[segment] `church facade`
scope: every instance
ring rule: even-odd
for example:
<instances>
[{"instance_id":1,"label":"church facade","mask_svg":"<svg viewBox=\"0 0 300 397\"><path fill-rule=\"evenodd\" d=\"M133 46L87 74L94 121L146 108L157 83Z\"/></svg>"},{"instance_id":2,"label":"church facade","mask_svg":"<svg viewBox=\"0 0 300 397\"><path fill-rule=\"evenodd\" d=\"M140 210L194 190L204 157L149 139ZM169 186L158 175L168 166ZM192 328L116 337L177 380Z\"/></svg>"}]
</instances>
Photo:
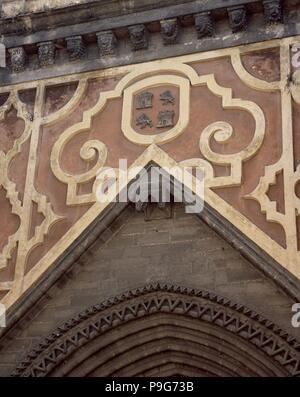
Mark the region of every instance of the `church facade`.
<instances>
[{"instance_id":1,"label":"church facade","mask_svg":"<svg viewBox=\"0 0 300 397\"><path fill-rule=\"evenodd\" d=\"M213 0L107 1L84 0L31 1L3 0L0 22L2 56L0 74L0 301L2 312L0 334L0 376L30 377L185 376L300 377L300 187L300 12L298 2L291 0Z\"/></svg>"}]
</instances>

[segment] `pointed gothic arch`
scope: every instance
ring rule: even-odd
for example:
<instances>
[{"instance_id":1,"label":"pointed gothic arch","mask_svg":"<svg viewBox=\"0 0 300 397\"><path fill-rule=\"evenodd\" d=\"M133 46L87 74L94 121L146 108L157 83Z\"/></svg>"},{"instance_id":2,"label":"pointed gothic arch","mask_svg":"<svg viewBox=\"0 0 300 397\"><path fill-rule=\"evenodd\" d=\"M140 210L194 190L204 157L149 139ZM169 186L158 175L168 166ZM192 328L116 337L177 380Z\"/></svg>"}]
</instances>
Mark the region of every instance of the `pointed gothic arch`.
<instances>
[{"instance_id":1,"label":"pointed gothic arch","mask_svg":"<svg viewBox=\"0 0 300 397\"><path fill-rule=\"evenodd\" d=\"M91 307L70 320L54 331L40 343L14 371L13 376L143 376L147 375L172 376L178 375L191 376L300 376L300 347L299 342L268 320L244 306L209 292L161 283L154 283L144 287L133 290Z\"/></svg>"}]
</instances>

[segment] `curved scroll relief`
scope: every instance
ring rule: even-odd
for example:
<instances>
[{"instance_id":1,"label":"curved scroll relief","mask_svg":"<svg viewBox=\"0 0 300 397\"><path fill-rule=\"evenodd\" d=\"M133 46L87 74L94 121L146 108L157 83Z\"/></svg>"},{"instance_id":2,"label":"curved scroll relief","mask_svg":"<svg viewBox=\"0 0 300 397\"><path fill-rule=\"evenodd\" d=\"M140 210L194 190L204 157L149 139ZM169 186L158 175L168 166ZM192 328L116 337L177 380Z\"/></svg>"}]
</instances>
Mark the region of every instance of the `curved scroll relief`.
<instances>
[{"instance_id":1,"label":"curved scroll relief","mask_svg":"<svg viewBox=\"0 0 300 397\"><path fill-rule=\"evenodd\" d=\"M215 132L218 139L224 141L224 135L230 137L228 126L219 122L207 127L200 142L200 148L207 160L217 164L231 165L232 173L231 177L214 178L211 166L207 161L208 182L210 186L228 185L240 183L241 177L241 163L255 154L263 142L265 131L265 118L263 112L259 106L253 102L232 97L232 89L220 86L216 81L213 74L199 76L193 68L185 64L167 61L154 65L142 65L121 79L114 90L101 93L95 106L83 113L83 120L65 131L54 144L51 155L51 164L52 170L57 178L68 185L67 196L67 205L74 205L95 202L95 182L92 193L83 195L77 195L77 185L95 179L98 170L106 163L107 149L102 142L95 140L86 142L82 149L81 156L85 161L90 161L97 152L98 159L95 165L86 173L79 175L70 174L63 170L60 164L66 144L77 135L90 129L92 118L103 110L108 100L123 97L122 130L126 138L134 143L147 146L153 144L164 144L174 139L185 130L189 120L190 85L195 86L205 85L214 94L222 98L222 105L224 109L236 109L249 112L255 121L255 131L253 139L247 147L238 154L228 155L214 154L209 145L210 138ZM157 86L163 84L179 86L180 96L179 120L176 125L168 131L152 135L143 135L134 131L131 125L133 94L145 88Z\"/></svg>"},{"instance_id":2,"label":"curved scroll relief","mask_svg":"<svg viewBox=\"0 0 300 397\"><path fill-rule=\"evenodd\" d=\"M67 205L73 205L91 202L95 201L95 194L93 188L93 193L79 196L77 194L77 188L78 184L89 182L94 179L99 169L103 167L107 158L107 148L105 144L97 140L91 140L86 142L82 147L80 151L80 157L85 161L93 161L97 155L96 164L86 172L78 175L71 174L66 172L61 168L60 163L63 151L69 140L73 138L76 134L71 134L68 136L62 136L54 145L51 155L51 164L52 170L57 178L68 185L67 196L66 201ZM79 134L82 131L78 131Z\"/></svg>"},{"instance_id":3,"label":"curved scroll relief","mask_svg":"<svg viewBox=\"0 0 300 397\"><path fill-rule=\"evenodd\" d=\"M105 163L107 155L107 148L102 142L95 140L86 142L84 147L80 153L83 160L90 161L95 158L96 153L98 153L98 160L94 167L85 173L80 175L69 174L62 169L60 163L64 149L67 143L78 134L89 130L93 116L101 112L104 108L108 100L121 97L124 92L124 100L132 92L130 89L126 90L131 83L135 83L138 77L142 78L153 74L155 70L160 71L181 71L186 69L195 73L192 68L182 64L176 65L166 62L165 66L150 68L146 65L130 73L122 78L113 91L104 92L100 94L98 101L94 107L84 112L82 121L67 129L59 138L54 145L51 154L51 167L53 172L58 179L68 185L66 201L67 205L77 205L95 202L96 198L95 192L96 182L93 184L93 193L82 195L77 195L77 188L78 184L90 181L96 177L97 172ZM187 124L189 115L189 81L178 75L168 76L168 82L174 84L174 82L183 89L181 105L181 113L183 117L172 130L158 135L143 138L142 143L139 135L136 143L149 145L157 141L161 143L175 138L178 134L182 132ZM128 118L128 109L123 108L122 124L124 134L129 139L132 135L130 129L130 118ZM155 76L151 82L153 85L166 80L160 76ZM150 83L147 81L142 84L138 83L139 87L145 86ZM136 141L136 135L131 140Z\"/></svg>"},{"instance_id":4,"label":"curved scroll relief","mask_svg":"<svg viewBox=\"0 0 300 397\"><path fill-rule=\"evenodd\" d=\"M249 145L238 153L230 154L223 154L214 152L211 148L210 144L212 137L219 143L227 143L233 134L233 128L229 123L222 121L215 122L207 126L202 132L200 136L199 143L200 151L206 159L196 159L198 158L184 160L180 164L184 166L199 167L204 169L206 187L234 186L241 183L242 175L242 162L248 160L258 152L263 142L265 134L265 118L263 112L258 105L252 102L227 98L227 100L223 101L223 106L229 108L238 108L242 110L247 110L254 117L255 123L255 130L253 138ZM219 165L229 165L231 169L230 176L215 177L211 163Z\"/></svg>"},{"instance_id":5,"label":"curved scroll relief","mask_svg":"<svg viewBox=\"0 0 300 397\"><path fill-rule=\"evenodd\" d=\"M205 180L206 187L229 186L240 184L242 175L242 162L248 160L258 152L263 142L265 135L266 122L264 114L261 108L254 102L237 98L233 98L232 93L232 89L220 86L216 81L214 75L196 76L192 73L192 85L202 85L206 84L209 90L216 95L222 98L222 105L224 109L234 109L246 111L254 118L255 124L255 130L254 135L249 145L238 153L230 154L222 154L214 152L210 147L210 141L213 136L219 142L225 143L229 140L233 133L233 129L230 124L222 121L218 121L211 124L205 128L200 137L200 149L205 158L211 163L222 165L230 165L231 169L231 175L223 177L214 177L211 166L205 165L204 168L206 173ZM184 165L195 166L199 166L203 167L203 162L199 163L198 159L185 160Z\"/></svg>"}]
</instances>

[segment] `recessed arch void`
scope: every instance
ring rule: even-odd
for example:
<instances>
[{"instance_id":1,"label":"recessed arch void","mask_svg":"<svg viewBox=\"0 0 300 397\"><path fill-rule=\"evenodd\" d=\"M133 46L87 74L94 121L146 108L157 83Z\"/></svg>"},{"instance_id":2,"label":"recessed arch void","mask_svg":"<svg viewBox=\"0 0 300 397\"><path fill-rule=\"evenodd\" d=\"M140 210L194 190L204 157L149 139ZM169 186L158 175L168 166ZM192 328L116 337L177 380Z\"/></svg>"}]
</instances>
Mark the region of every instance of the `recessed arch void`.
<instances>
[{"instance_id":1,"label":"recessed arch void","mask_svg":"<svg viewBox=\"0 0 300 397\"><path fill-rule=\"evenodd\" d=\"M300 345L297 340L268 320L247 308L229 300L205 291L185 288L168 284L156 283L131 291L90 308L67 322L42 341L14 371L13 376L300 376Z\"/></svg>"}]
</instances>

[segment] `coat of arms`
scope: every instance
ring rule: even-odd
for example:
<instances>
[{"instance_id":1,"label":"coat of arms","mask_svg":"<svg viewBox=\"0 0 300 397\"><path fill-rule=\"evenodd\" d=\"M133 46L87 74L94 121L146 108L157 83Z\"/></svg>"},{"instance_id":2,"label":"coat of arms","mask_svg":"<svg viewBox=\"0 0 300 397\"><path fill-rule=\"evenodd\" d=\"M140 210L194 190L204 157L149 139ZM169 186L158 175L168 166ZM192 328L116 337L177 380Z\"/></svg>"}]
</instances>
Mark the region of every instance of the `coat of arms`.
<instances>
[{"instance_id":1,"label":"coat of arms","mask_svg":"<svg viewBox=\"0 0 300 397\"><path fill-rule=\"evenodd\" d=\"M170 76L166 75L147 78L132 85L124 90L123 115L122 125L124 134L133 142L143 144L160 143L165 142L173 138L183 131L183 127L187 124L189 113L188 109L189 103L189 83L185 78L177 76Z\"/></svg>"}]
</instances>

